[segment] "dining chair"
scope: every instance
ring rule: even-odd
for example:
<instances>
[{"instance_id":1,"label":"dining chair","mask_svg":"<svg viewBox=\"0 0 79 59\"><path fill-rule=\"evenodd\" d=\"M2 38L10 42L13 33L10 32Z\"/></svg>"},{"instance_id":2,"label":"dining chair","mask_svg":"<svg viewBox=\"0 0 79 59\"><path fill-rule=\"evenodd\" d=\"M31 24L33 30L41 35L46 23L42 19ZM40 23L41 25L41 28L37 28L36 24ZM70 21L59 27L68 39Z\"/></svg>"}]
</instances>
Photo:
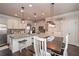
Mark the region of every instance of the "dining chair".
<instances>
[{"instance_id":1,"label":"dining chair","mask_svg":"<svg viewBox=\"0 0 79 59\"><path fill-rule=\"evenodd\" d=\"M67 56L68 55L67 51L68 47L68 42L70 33L69 32L66 36L65 47L64 46L63 56Z\"/></svg>"},{"instance_id":2,"label":"dining chair","mask_svg":"<svg viewBox=\"0 0 79 59\"><path fill-rule=\"evenodd\" d=\"M46 39L35 36L34 37L34 44L35 56L51 56L51 54L47 52L47 44Z\"/></svg>"}]
</instances>

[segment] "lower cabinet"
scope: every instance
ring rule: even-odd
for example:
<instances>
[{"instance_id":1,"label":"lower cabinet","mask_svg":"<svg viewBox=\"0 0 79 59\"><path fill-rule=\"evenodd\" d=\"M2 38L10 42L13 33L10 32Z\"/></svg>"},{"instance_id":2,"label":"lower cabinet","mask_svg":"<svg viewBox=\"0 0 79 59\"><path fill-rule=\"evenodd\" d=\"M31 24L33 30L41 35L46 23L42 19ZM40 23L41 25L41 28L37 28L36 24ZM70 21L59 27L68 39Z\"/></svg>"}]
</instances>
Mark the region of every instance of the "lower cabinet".
<instances>
[{"instance_id":1,"label":"lower cabinet","mask_svg":"<svg viewBox=\"0 0 79 59\"><path fill-rule=\"evenodd\" d=\"M12 53L14 53L20 50L20 47L23 45L20 45L19 41L26 40L24 46L24 48L26 48L31 45L32 45L32 41L33 41L32 37L23 37L25 38L13 39L11 41L11 45L10 43L11 47Z\"/></svg>"},{"instance_id":2,"label":"lower cabinet","mask_svg":"<svg viewBox=\"0 0 79 59\"><path fill-rule=\"evenodd\" d=\"M32 37L28 37L27 40L26 45L27 43L27 47L31 45L32 45L32 39L33 41Z\"/></svg>"}]
</instances>

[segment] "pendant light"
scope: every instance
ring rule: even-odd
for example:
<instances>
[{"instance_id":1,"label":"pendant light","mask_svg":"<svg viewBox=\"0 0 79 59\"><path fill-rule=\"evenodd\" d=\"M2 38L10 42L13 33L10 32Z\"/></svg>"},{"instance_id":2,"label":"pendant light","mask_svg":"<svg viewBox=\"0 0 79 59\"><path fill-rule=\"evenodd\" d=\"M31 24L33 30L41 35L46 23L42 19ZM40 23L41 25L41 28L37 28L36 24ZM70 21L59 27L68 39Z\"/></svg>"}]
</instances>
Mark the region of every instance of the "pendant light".
<instances>
[{"instance_id":1,"label":"pendant light","mask_svg":"<svg viewBox=\"0 0 79 59\"><path fill-rule=\"evenodd\" d=\"M48 25L48 26L53 27L55 27L55 23L52 21L47 21Z\"/></svg>"},{"instance_id":2,"label":"pendant light","mask_svg":"<svg viewBox=\"0 0 79 59\"><path fill-rule=\"evenodd\" d=\"M21 23L25 23L24 14L24 7L21 7L22 18L21 19Z\"/></svg>"},{"instance_id":3,"label":"pendant light","mask_svg":"<svg viewBox=\"0 0 79 59\"><path fill-rule=\"evenodd\" d=\"M35 20L34 23L35 27L36 25L36 17L37 17L36 13L34 13Z\"/></svg>"}]
</instances>

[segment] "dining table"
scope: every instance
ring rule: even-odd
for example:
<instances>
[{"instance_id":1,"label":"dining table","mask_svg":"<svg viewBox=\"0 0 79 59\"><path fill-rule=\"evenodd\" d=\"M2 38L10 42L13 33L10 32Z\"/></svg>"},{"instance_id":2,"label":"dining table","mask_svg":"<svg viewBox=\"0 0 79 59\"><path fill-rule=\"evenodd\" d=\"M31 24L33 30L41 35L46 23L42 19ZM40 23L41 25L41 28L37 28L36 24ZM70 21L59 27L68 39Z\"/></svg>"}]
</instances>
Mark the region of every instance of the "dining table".
<instances>
[{"instance_id":1,"label":"dining table","mask_svg":"<svg viewBox=\"0 0 79 59\"><path fill-rule=\"evenodd\" d=\"M47 41L47 49L51 50L52 51L57 53L61 52L61 50L63 43L63 37L55 37L54 40L51 41ZM31 45L29 50L32 52L34 52L34 46L32 44L32 47Z\"/></svg>"},{"instance_id":2,"label":"dining table","mask_svg":"<svg viewBox=\"0 0 79 59\"><path fill-rule=\"evenodd\" d=\"M58 53L62 51L61 50L63 43L63 37L55 37L54 40L50 41L47 41L47 48L53 51Z\"/></svg>"}]
</instances>

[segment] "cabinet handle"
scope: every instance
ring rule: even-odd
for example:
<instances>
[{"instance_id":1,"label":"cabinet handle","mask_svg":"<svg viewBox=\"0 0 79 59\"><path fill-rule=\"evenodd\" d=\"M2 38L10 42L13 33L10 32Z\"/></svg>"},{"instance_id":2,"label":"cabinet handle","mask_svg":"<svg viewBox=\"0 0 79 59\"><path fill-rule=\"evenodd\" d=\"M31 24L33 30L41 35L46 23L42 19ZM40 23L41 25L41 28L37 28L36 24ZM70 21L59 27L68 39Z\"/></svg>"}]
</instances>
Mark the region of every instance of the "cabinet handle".
<instances>
[{"instance_id":1,"label":"cabinet handle","mask_svg":"<svg viewBox=\"0 0 79 59\"><path fill-rule=\"evenodd\" d=\"M33 37L32 39L34 39Z\"/></svg>"}]
</instances>

